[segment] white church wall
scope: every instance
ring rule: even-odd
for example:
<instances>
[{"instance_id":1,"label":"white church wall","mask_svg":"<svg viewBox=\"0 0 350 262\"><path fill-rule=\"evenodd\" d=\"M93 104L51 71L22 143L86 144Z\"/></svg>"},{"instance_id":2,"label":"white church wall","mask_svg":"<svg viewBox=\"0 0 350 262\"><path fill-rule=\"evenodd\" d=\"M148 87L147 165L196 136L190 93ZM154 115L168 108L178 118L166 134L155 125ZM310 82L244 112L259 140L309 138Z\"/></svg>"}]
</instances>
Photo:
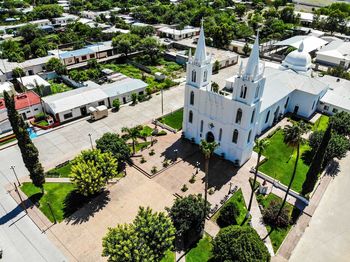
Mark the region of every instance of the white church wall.
<instances>
[{"instance_id":1,"label":"white church wall","mask_svg":"<svg viewBox=\"0 0 350 262\"><path fill-rule=\"evenodd\" d=\"M300 116L307 118L311 116L316 110L318 101L319 99L319 95L314 95L299 90L295 90L291 95L291 97L288 108L288 111L292 113L295 112L297 106L298 107L300 108L297 110L297 114Z\"/></svg>"}]
</instances>

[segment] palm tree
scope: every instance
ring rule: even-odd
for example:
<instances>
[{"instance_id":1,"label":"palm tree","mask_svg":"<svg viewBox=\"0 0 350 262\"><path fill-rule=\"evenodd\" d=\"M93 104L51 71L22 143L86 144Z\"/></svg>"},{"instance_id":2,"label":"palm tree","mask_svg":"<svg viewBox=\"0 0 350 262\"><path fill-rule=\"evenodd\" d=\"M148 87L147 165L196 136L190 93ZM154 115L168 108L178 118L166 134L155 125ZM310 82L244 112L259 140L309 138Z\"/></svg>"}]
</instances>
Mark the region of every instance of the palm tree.
<instances>
[{"instance_id":1,"label":"palm tree","mask_svg":"<svg viewBox=\"0 0 350 262\"><path fill-rule=\"evenodd\" d=\"M135 147L137 143L137 139L141 137L142 137L141 132L142 128L143 129L141 125L137 125L139 126L131 127L133 128L124 127L120 130L126 134L122 136L126 139L130 139L132 140L133 154L137 153L136 152L136 148Z\"/></svg>"},{"instance_id":2,"label":"palm tree","mask_svg":"<svg viewBox=\"0 0 350 262\"><path fill-rule=\"evenodd\" d=\"M245 220L249 217L250 212L252 203L253 196L256 189L255 187L257 176L259 166L261 157L263 152L264 152L269 144L269 141L266 139L258 140L257 138L255 141L255 148L257 149L258 155L256 167L255 166L254 178L252 186L251 194L248 207L247 214Z\"/></svg>"},{"instance_id":3,"label":"palm tree","mask_svg":"<svg viewBox=\"0 0 350 262\"><path fill-rule=\"evenodd\" d=\"M291 147L296 148L296 157L292 175L284 198L282 204L276 217L276 219L279 217L286 202L288 195L296 174L300 153L300 145L303 141L302 135L306 133L310 128L310 126L303 121L298 121L300 122L296 122L291 126L286 126L284 129L284 141L287 145Z\"/></svg>"},{"instance_id":4,"label":"palm tree","mask_svg":"<svg viewBox=\"0 0 350 262\"><path fill-rule=\"evenodd\" d=\"M200 144L200 148L204 156L205 160L205 187L204 198L205 202L204 211L205 211L204 214L206 214L207 206L207 200L208 182L209 165L209 161L216 148L218 145L215 141L211 142L208 142L204 140L201 140ZM204 222L205 224L205 219Z\"/></svg>"}]
</instances>

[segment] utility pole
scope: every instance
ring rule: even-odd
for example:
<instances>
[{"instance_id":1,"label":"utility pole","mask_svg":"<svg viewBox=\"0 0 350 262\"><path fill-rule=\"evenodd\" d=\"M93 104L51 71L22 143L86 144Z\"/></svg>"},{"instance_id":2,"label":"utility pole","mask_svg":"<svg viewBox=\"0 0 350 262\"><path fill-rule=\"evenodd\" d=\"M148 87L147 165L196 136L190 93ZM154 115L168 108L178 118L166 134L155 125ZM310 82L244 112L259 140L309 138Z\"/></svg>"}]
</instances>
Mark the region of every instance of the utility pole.
<instances>
[{"instance_id":1,"label":"utility pole","mask_svg":"<svg viewBox=\"0 0 350 262\"><path fill-rule=\"evenodd\" d=\"M21 186L21 184L18 178L15 170L15 166L11 166L10 169L12 169L13 172L15 176L18 183L18 186Z\"/></svg>"}]
</instances>

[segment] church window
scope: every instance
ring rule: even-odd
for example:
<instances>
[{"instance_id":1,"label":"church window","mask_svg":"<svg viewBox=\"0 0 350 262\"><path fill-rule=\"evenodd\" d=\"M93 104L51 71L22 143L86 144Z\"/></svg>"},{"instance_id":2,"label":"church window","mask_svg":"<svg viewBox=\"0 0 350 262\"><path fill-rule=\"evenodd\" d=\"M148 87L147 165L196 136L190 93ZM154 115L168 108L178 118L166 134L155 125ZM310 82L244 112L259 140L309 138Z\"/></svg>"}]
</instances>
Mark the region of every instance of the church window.
<instances>
[{"instance_id":1,"label":"church window","mask_svg":"<svg viewBox=\"0 0 350 262\"><path fill-rule=\"evenodd\" d=\"M248 136L247 143L250 143L252 130L250 130Z\"/></svg>"},{"instance_id":2,"label":"church window","mask_svg":"<svg viewBox=\"0 0 350 262\"><path fill-rule=\"evenodd\" d=\"M196 72L194 69L192 72L192 82L196 82Z\"/></svg>"},{"instance_id":3,"label":"church window","mask_svg":"<svg viewBox=\"0 0 350 262\"><path fill-rule=\"evenodd\" d=\"M201 120L200 131L201 132L203 132L203 120Z\"/></svg>"},{"instance_id":4,"label":"church window","mask_svg":"<svg viewBox=\"0 0 350 262\"><path fill-rule=\"evenodd\" d=\"M219 139L217 140L221 141L222 137L222 128L220 128L219 133Z\"/></svg>"},{"instance_id":5,"label":"church window","mask_svg":"<svg viewBox=\"0 0 350 262\"><path fill-rule=\"evenodd\" d=\"M255 96L255 98L257 98L259 94L260 89L260 85L258 85L256 89Z\"/></svg>"},{"instance_id":6,"label":"church window","mask_svg":"<svg viewBox=\"0 0 350 262\"><path fill-rule=\"evenodd\" d=\"M255 109L254 109L251 116L251 123L255 122L254 121L255 113Z\"/></svg>"},{"instance_id":7,"label":"church window","mask_svg":"<svg viewBox=\"0 0 350 262\"><path fill-rule=\"evenodd\" d=\"M238 138L238 134L239 134L237 129L236 128L233 132L232 142L236 144L237 144Z\"/></svg>"},{"instance_id":8,"label":"church window","mask_svg":"<svg viewBox=\"0 0 350 262\"><path fill-rule=\"evenodd\" d=\"M190 96L190 105L194 105L194 93L195 92L191 91Z\"/></svg>"},{"instance_id":9,"label":"church window","mask_svg":"<svg viewBox=\"0 0 350 262\"><path fill-rule=\"evenodd\" d=\"M242 110L239 108L237 111L236 115L236 119L235 123L240 124L242 119Z\"/></svg>"},{"instance_id":10,"label":"church window","mask_svg":"<svg viewBox=\"0 0 350 262\"><path fill-rule=\"evenodd\" d=\"M189 114L189 123L192 123L193 121L193 113L190 109Z\"/></svg>"},{"instance_id":11,"label":"church window","mask_svg":"<svg viewBox=\"0 0 350 262\"><path fill-rule=\"evenodd\" d=\"M208 81L207 80L207 75L208 73L206 69L204 72L204 82Z\"/></svg>"},{"instance_id":12,"label":"church window","mask_svg":"<svg viewBox=\"0 0 350 262\"><path fill-rule=\"evenodd\" d=\"M240 97L245 99L246 97L247 90L247 86L245 85L244 84L241 88Z\"/></svg>"},{"instance_id":13,"label":"church window","mask_svg":"<svg viewBox=\"0 0 350 262\"><path fill-rule=\"evenodd\" d=\"M289 101L289 97L288 97L284 106L284 108L287 108Z\"/></svg>"},{"instance_id":14,"label":"church window","mask_svg":"<svg viewBox=\"0 0 350 262\"><path fill-rule=\"evenodd\" d=\"M269 119L270 112L269 110L266 116L265 123L267 123Z\"/></svg>"}]
</instances>

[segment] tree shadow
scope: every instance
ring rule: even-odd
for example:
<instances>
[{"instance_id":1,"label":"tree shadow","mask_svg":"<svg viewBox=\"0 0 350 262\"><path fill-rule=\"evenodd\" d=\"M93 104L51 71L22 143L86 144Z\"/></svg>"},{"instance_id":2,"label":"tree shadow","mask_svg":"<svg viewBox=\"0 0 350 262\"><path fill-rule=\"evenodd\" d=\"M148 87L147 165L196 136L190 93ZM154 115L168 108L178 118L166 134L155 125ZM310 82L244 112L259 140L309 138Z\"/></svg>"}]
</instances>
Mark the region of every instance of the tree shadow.
<instances>
[{"instance_id":1,"label":"tree shadow","mask_svg":"<svg viewBox=\"0 0 350 262\"><path fill-rule=\"evenodd\" d=\"M185 162L192 166L195 173L197 162L199 162L199 170L203 172L205 171L205 159L203 155L200 150L199 145L193 143L186 139L180 139L177 140L162 152L161 155L168 159L173 160L177 158L181 158ZM230 181L232 177L236 175L239 168L235 167L233 163L215 154L214 153L210 160L209 165L208 188L214 187L216 191L219 190L226 184ZM204 182L204 176L201 181ZM175 154L174 150L178 150Z\"/></svg>"},{"instance_id":2,"label":"tree shadow","mask_svg":"<svg viewBox=\"0 0 350 262\"><path fill-rule=\"evenodd\" d=\"M72 191L66 198L64 202L64 206L63 210L66 223L79 224L89 221L90 218L94 216L94 214L98 212L104 208L108 203L110 199L109 194L111 193L107 190L105 190L100 193L88 197L84 196L77 191Z\"/></svg>"},{"instance_id":3,"label":"tree shadow","mask_svg":"<svg viewBox=\"0 0 350 262\"><path fill-rule=\"evenodd\" d=\"M301 158L306 165L310 166L312 161L315 154L316 153L312 150L306 150L308 151L304 151L301 156Z\"/></svg>"}]
</instances>

